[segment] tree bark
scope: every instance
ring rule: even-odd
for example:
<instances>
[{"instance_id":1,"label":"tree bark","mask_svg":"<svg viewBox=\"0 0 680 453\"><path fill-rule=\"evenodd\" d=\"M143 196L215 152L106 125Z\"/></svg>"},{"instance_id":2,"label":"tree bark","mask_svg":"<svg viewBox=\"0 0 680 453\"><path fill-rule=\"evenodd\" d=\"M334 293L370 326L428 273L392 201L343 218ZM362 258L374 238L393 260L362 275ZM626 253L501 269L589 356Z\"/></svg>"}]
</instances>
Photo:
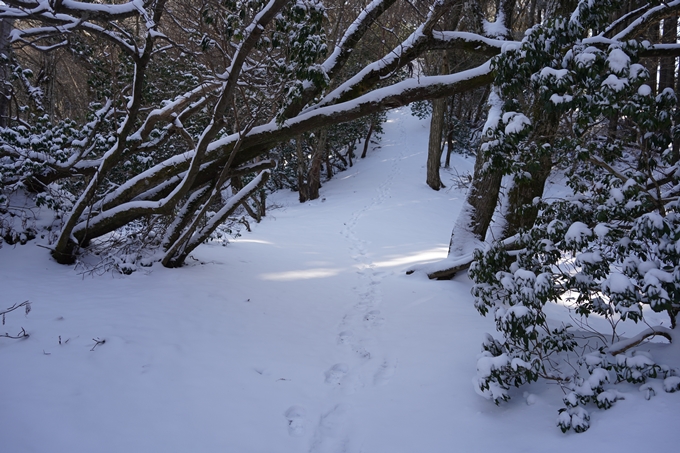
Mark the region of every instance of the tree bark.
<instances>
[{"instance_id":1,"label":"tree bark","mask_svg":"<svg viewBox=\"0 0 680 453\"><path fill-rule=\"evenodd\" d=\"M43 88L43 107L46 115L48 116L50 123L54 123L55 119L55 99L56 63L56 56L54 52L46 52L42 54L42 66L39 81Z\"/></svg>"},{"instance_id":2,"label":"tree bark","mask_svg":"<svg viewBox=\"0 0 680 453\"><path fill-rule=\"evenodd\" d=\"M374 130L375 122L372 118L369 125L369 128L364 144L362 153L360 157L362 158L362 159L366 157L368 148L369 147L371 138Z\"/></svg>"},{"instance_id":3,"label":"tree bark","mask_svg":"<svg viewBox=\"0 0 680 453\"><path fill-rule=\"evenodd\" d=\"M259 217L261 218L266 216L266 191L262 187L259 192L259 199L257 199L257 203L258 213Z\"/></svg>"},{"instance_id":4,"label":"tree bark","mask_svg":"<svg viewBox=\"0 0 680 453\"><path fill-rule=\"evenodd\" d=\"M660 68L659 91L661 91L666 88L674 88L676 75L675 72L675 57L662 57L660 60ZM664 19L662 37L662 44L675 44L677 41L677 36L678 16L668 18Z\"/></svg>"},{"instance_id":5,"label":"tree bark","mask_svg":"<svg viewBox=\"0 0 680 453\"><path fill-rule=\"evenodd\" d=\"M171 247L163 258L162 263L165 267L173 268L181 266L190 253L199 245L210 237L217 227L227 219L238 207L242 202L264 186L270 175L270 170L263 170L256 178L243 188L235 195L229 199L225 205L211 218L210 218L205 226L182 242L181 246L177 247Z\"/></svg>"},{"instance_id":6,"label":"tree bark","mask_svg":"<svg viewBox=\"0 0 680 453\"><path fill-rule=\"evenodd\" d=\"M427 171L426 183L434 190L438 191L444 186L440 178L441 157L443 149L441 145L442 141L442 134L444 125L446 102L445 98L432 100L433 108L430 126L430 130L428 146Z\"/></svg>"},{"instance_id":7,"label":"tree bark","mask_svg":"<svg viewBox=\"0 0 680 453\"><path fill-rule=\"evenodd\" d=\"M480 149L476 159L471 187L468 191L465 202L456 222L452 233L448 252L448 256L462 256L477 244L483 241L491 221L498 201L502 177L502 171L495 169L485 168L487 161Z\"/></svg>"},{"instance_id":8,"label":"tree bark","mask_svg":"<svg viewBox=\"0 0 680 453\"><path fill-rule=\"evenodd\" d=\"M462 110L462 93L449 98L448 107L449 114L448 117L448 121L446 125L446 132L447 152L444 167L449 169L451 155L453 151L454 139L454 121L460 121L460 118Z\"/></svg>"},{"instance_id":9,"label":"tree bark","mask_svg":"<svg viewBox=\"0 0 680 453\"><path fill-rule=\"evenodd\" d=\"M538 214L538 209L533 202L535 198L542 196L544 191L545 183L552 169L552 162L549 155L543 155L538 160L529 171L531 176L527 179L518 180L514 180L512 185L508 193L508 202L505 216L506 224L501 239L507 238L516 234L521 230L526 230L533 226Z\"/></svg>"},{"instance_id":10,"label":"tree bark","mask_svg":"<svg viewBox=\"0 0 680 453\"><path fill-rule=\"evenodd\" d=\"M330 159L330 153L331 152L327 151L324 157L324 160L326 172L327 181L328 180L332 179L333 175L333 170L332 165Z\"/></svg>"},{"instance_id":11,"label":"tree bark","mask_svg":"<svg viewBox=\"0 0 680 453\"><path fill-rule=\"evenodd\" d=\"M307 179L308 189L307 187L308 200L319 199L319 190L321 186L321 170L322 162L327 150L327 128L322 128L317 135L318 138L312 156Z\"/></svg>"},{"instance_id":12,"label":"tree bark","mask_svg":"<svg viewBox=\"0 0 680 453\"><path fill-rule=\"evenodd\" d=\"M0 62L0 127L7 127L9 124L10 102L11 89L10 80L10 66L9 61L11 53L11 48L9 42L9 35L13 27L13 20L6 18L0 19L0 54L5 55Z\"/></svg>"},{"instance_id":13,"label":"tree bark","mask_svg":"<svg viewBox=\"0 0 680 453\"><path fill-rule=\"evenodd\" d=\"M504 216L506 222L500 239L506 239L516 234L521 230L526 230L533 226L538 214L538 209L534 203L534 199L543 195L545 183L552 170L552 162L551 155L543 150L543 144L552 144L557 133L559 125L559 117L554 114L546 115L540 105L534 104L532 119L533 128L530 141L535 144L532 155L533 160L527 163L525 169L529 177L515 175L512 186L508 192L508 198Z\"/></svg>"},{"instance_id":14,"label":"tree bark","mask_svg":"<svg viewBox=\"0 0 680 453\"><path fill-rule=\"evenodd\" d=\"M659 91L659 80L658 76L659 62L659 57L647 57L645 58L641 58L640 63L643 64L650 74L650 78L648 83L652 89L652 94L655 96ZM642 35L645 38L654 43L659 42L660 37L659 28L659 24L657 23L649 27Z\"/></svg>"},{"instance_id":15,"label":"tree bark","mask_svg":"<svg viewBox=\"0 0 680 453\"><path fill-rule=\"evenodd\" d=\"M447 134L447 153L446 155L444 167L446 168L450 168L450 161L451 155L453 151L453 142L454 144L453 135L453 131L450 126L449 124L449 130Z\"/></svg>"},{"instance_id":16,"label":"tree bark","mask_svg":"<svg viewBox=\"0 0 680 453\"><path fill-rule=\"evenodd\" d=\"M297 178L299 198L299 202L302 203L306 202L309 198L308 190L308 186L305 178L307 173L306 168L306 158L304 155L302 145L302 137L298 136L296 139L297 172Z\"/></svg>"}]
</instances>

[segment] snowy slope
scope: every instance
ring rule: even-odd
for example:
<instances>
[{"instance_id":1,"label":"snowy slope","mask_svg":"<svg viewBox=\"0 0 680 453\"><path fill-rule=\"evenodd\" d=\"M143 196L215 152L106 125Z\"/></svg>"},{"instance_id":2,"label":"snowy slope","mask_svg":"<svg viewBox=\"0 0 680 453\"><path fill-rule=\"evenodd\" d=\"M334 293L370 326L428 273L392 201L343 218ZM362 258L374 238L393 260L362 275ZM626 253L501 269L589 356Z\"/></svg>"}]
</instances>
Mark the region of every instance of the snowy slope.
<instances>
[{"instance_id":1,"label":"snowy slope","mask_svg":"<svg viewBox=\"0 0 680 453\"><path fill-rule=\"evenodd\" d=\"M607 412L592 410L592 428L584 434L563 434L554 426L562 392L555 386L542 384L515 391L511 402L499 408L475 394L471 382L484 333L493 331L493 320L480 317L473 307L466 276L443 282L429 281L422 275L405 276L405 268L445 258L450 231L465 194L448 184L451 175L443 174L447 189L435 193L425 185L427 126L404 109L392 112L381 146L321 189L323 198L300 206L294 193L275 194L270 201L277 206L260 225L224 247L215 244L198 247L190 266L171 271L155 265L147 274L88 276L50 261L45 250L32 246L0 249L0 307L30 299L34 310L28 315L10 313L4 330L14 334L24 326L31 338L19 341L0 338L0 452L235 452L252 453L352 452L375 453L652 451L677 448L676 428L680 419L680 394L663 394L646 402L635 387L622 387L627 397ZM458 172L471 170L472 161L453 157ZM667 355L669 348L651 344ZM95 338L106 342L95 347Z\"/></svg>"}]
</instances>

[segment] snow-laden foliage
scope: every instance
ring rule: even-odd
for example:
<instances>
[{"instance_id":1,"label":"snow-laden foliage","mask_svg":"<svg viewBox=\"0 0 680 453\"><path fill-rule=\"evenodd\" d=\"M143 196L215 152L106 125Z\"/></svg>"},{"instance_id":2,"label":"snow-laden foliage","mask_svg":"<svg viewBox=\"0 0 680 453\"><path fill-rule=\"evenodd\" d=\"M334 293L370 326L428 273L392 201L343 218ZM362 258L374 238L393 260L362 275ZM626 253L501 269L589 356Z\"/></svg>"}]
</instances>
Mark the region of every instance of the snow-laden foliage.
<instances>
[{"instance_id":1,"label":"snow-laden foliage","mask_svg":"<svg viewBox=\"0 0 680 453\"><path fill-rule=\"evenodd\" d=\"M622 381L640 384L655 378L672 378L679 371L655 364L652 358L641 353L607 350L608 338L615 338L619 322L643 322L645 311L666 312L673 328L680 308L680 170L678 154L678 112L676 95L670 87L655 95L649 73L639 58L650 43L641 40L607 41L591 37L607 29L610 3L583 1L570 19L558 18L530 29L519 48L504 53L495 60L496 84L503 104L482 151L488 154L490 164L513 176L515 185L530 180L543 156L567 174L573 194L558 200L532 202L540 210L534 226L519 233L512 251L496 243L477 253L470 271L478 311L493 314L502 340L486 339L478 366L478 391L497 403L509 399L509 388L542 379L558 382L568 392L558 419L560 429L581 432L589 428L588 404L607 410L619 397L612 384ZM599 333L599 347L581 345L577 330L570 325L552 325L546 318L545 305L549 303L567 304L577 317L600 316L610 321L613 332Z\"/></svg>"},{"instance_id":2,"label":"snow-laden foliage","mask_svg":"<svg viewBox=\"0 0 680 453\"><path fill-rule=\"evenodd\" d=\"M306 177L304 165L296 165L297 180L290 187L306 185L318 191L320 169L349 165L358 137L367 142L379 132L382 110L483 86L491 78L488 63L441 80L435 77L404 78L407 66L428 50L463 46L489 54L500 53L501 43L474 35L455 35L452 39L433 31L455 2L439 0L408 8L408 21L400 14L386 14L395 0L375 0L365 6L361 3L338 4L329 9L319 0L249 0L200 2L153 0L141 3L136 0L113 4L38 1L10 0L0 4L0 17L11 18L11 26L1 38L4 71L6 61L19 61L30 69L15 70L16 78L6 85L9 104L0 104L0 120L5 132L0 156L7 179L0 190L12 194L20 178L33 198L36 192L67 190L55 239L48 244L57 262L72 263L95 242L138 223L157 226L164 266L179 266L195 246L208 238L220 219L208 213L230 216L240 207L260 212L262 186L241 194L253 179L265 185L278 158L283 176L289 163L310 160L310 149L316 147ZM46 114L55 132L62 121L71 135L58 134L64 145L53 146L52 137L39 129ZM290 144L295 143L294 159L285 154ZM40 74L38 83L31 84L30 73ZM55 90L59 83L70 86L69 90ZM31 135L30 147L20 141Z\"/></svg>"},{"instance_id":3,"label":"snow-laden foliage","mask_svg":"<svg viewBox=\"0 0 680 453\"><path fill-rule=\"evenodd\" d=\"M128 11L127 5L100 9L90 15L79 5L63 6L62 20L79 20L87 32L70 34L65 53L77 67L87 67L87 93L80 93L80 100L90 101L76 118L61 118L52 96L33 79L34 70L21 67L19 54L7 51L3 63L12 67L11 97L18 108L1 114L11 117L0 131L0 233L6 242L24 242L37 235L35 223L16 220L32 217L26 210L46 206L54 211L58 219L79 217L92 227L91 217L113 205L108 200L130 180L204 140L219 103L216 90L224 80L241 70L238 93L219 116L225 127L211 135L218 138L271 120L277 110L281 116L291 100L299 96L306 83L320 90L329 82L318 63L327 53L323 5L315 0L292 2L264 2L260 1L204 2L198 22L186 12L192 6L180 3L167 11L162 0ZM160 236L176 233L165 228L177 226L164 214L132 218L105 240L117 237L139 238L148 236L129 232L141 230ZM223 178L223 186L205 194L200 213L190 228L209 223L208 215L220 211L221 194L231 193L230 178ZM9 40L24 41L36 47L45 40L69 30L33 30L30 23L16 22ZM3 6L3 12L42 21L52 13L29 10L22 2ZM241 69L233 65L244 45L251 46L249 60ZM88 18L96 22L99 14L111 19L104 28L87 22ZM142 28L124 19L131 14L145 18ZM50 237L49 244L58 250L66 237ZM83 241L80 246L90 246L98 254L101 246ZM68 223L56 222L53 229L58 233L59 227L69 229ZM267 19L262 15L274 8L279 11ZM167 194L167 187L146 193ZM137 240L136 248L155 242ZM253 179L260 168L254 168L246 178ZM257 36L257 42L246 43L250 36ZM180 206L169 214L183 213ZM17 198L27 201L18 207Z\"/></svg>"}]
</instances>

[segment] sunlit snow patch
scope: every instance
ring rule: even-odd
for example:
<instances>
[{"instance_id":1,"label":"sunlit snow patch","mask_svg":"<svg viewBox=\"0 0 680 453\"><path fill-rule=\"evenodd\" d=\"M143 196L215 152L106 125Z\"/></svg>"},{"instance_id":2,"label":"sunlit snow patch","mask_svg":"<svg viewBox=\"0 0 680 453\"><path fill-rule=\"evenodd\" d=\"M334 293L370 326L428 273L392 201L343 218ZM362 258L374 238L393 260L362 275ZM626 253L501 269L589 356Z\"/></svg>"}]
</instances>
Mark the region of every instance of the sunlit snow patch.
<instances>
[{"instance_id":1,"label":"sunlit snow patch","mask_svg":"<svg viewBox=\"0 0 680 453\"><path fill-rule=\"evenodd\" d=\"M323 268L317 268L315 269L299 270L275 273L261 274L259 279L271 281L290 281L332 277L339 274L343 269Z\"/></svg>"}]
</instances>

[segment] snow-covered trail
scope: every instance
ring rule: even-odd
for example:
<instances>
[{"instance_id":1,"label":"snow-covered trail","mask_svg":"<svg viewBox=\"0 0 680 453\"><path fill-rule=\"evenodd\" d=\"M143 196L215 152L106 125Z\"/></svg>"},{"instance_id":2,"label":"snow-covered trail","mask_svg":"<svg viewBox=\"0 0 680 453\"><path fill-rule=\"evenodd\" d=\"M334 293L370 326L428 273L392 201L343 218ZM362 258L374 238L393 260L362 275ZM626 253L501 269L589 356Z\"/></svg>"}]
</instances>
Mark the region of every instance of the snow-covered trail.
<instances>
[{"instance_id":1,"label":"snow-covered trail","mask_svg":"<svg viewBox=\"0 0 680 453\"><path fill-rule=\"evenodd\" d=\"M322 199L301 206L287 199L285 209L272 211L276 222L259 226L255 236L267 237L279 250L278 257L271 254L271 268L261 274L281 284L280 294L312 304L310 311L321 310L328 315L322 324L306 326L305 330L320 329L313 334L325 340L311 376L297 377L305 380L306 394L294 395L283 414L288 424L288 433L298 443L293 451L328 452L333 451L382 451L389 439L394 439L394 448L405 448L381 406L394 399L394 393L403 394L409 402L420 393L411 386L430 372L434 377L449 374L447 362L439 360L428 364L417 364L418 360L430 360L443 351L435 347L426 352L419 347L409 350L408 339L421 336L422 324L411 329L402 317L415 315L418 306L432 301L430 285L442 284L405 276L403 270L411 263L444 258L450 226L455 217L457 192L434 194L424 185L422 171L425 163L422 143L427 134L427 123L412 121L407 109L396 115L387 126L386 136L380 148L371 152L369 157L324 187ZM429 229L417 219L430 217L433 210L448 220L438 222L440 230L436 236L414 234L414 229ZM302 241L290 243L290 233L282 223L295 218ZM409 405L402 401L394 413L413 427ZM415 366L400 373L400 353L405 339L404 361ZM424 444L418 434L412 449ZM413 438L410 428L403 431L408 438ZM397 390L389 391L395 378ZM373 402L376 391L383 396ZM465 384L469 394L469 379L466 375ZM448 296L439 301L449 305ZM411 121L402 122L403 114ZM422 295L417 289L422 284Z\"/></svg>"},{"instance_id":2,"label":"snow-covered trail","mask_svg":"<svg viewBox=\"0 0 680 453\"><path fill-rule=\"evenodd\" d=\"M148 275L82 277L73 270L50 262L42 248L5 246L0 252L0 307L30 299L34 309L28 316L8 314L5 330L12 332L24 327L32 336L21 343L0 338L0 451L53 453L216 452L255 453L359 453L542 452L667 450L677 443L668 427L678 422L678 395L644 401L636 390L607 413L594 411L591 430L581 435L564 435L554 426L561 397L555 386L539 385L512 392L512 402L498 408L474 393L471 382L484 332L493 332L493 320L480 317L473 307L466 276L443 282L430 281L422 275L404 275L407 267L445 257L450 231L464 194L458 189L431 190L424 184L428 124L411 117L407 108L390 113L381 147L322 187L322 199L300 205L294 193L275 194L269 202L276 206L262 223L227 246L201 245L186 268L169 270L155 265ZM621 434L622 420L634 420L641 433L637 441ZM472 162L453 156L459 173L471 168ZM92 351L95 338L107 340Z\"/></svg>"}]
</instances>

